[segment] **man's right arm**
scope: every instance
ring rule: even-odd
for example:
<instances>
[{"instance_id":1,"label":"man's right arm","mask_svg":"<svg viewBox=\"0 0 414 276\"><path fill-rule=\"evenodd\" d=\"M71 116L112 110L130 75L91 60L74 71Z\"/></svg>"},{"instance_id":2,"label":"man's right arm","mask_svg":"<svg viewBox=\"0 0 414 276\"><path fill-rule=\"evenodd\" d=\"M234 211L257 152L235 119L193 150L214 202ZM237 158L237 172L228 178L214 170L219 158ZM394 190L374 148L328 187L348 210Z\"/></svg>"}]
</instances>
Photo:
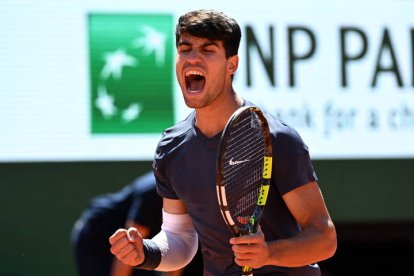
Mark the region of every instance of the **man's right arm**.
<instances>
[{"instance_id":1,"label":"man's right arm","mask_svg":"<svg viewBox=\"0 0 414 276\"><path fill-rule=\"evenodd\" d=\"M171 214L178 214L176 215L183 214L187 214L188 212L186 207L182 201L180 200L175 200L171 199L163 198L163 210L168 213Z\"/></svg>"},{"instance_id":2,"label":"man's right arm","mask_svg":"<svg viewBox=\"0 0 414 276\"><path fill-rule=\"evenodd\" d=\"M124 263L133 266L141 265L144 261L144 268L148 269L148 262L150 269L165 271L169 271L181 268L190 262L197 250L198 242L198 238L193 226L191 219L187 213L187 209L182 201L163 198L163 224L160 233L151 240L143 240L136 228L122 229L117 230L109 239L111 246L111 252L120 260ZM145 245L147 253L150 256L145 256L144 249Z\"/></svg>"}]
</instances>

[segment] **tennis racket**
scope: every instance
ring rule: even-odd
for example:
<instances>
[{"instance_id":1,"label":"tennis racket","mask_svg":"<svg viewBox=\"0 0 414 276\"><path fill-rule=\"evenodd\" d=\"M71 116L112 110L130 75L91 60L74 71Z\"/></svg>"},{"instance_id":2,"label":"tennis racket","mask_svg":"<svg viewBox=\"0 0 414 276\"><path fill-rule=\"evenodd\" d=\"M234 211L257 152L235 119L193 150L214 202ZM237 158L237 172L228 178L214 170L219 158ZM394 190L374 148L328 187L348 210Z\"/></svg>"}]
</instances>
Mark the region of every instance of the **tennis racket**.
<instances>
[{"instance_id":1,"label":"tennis racket","mask_svg":"<svg viewBox=\"0 0 414 276\"><path fill-rule=\"evenodd\" d=\"M228 121L222 134L218 150L216 183L218 200L223 217L234 236L248 235L256 232L258 227L263 210L266 203L270 183L272 167L272 151L271 138L268 123L260 108L250 106L242 107L235 111ZM242 275L253 275L251 267L246 266L242 268Z\"/></svg>"}]
</instances>

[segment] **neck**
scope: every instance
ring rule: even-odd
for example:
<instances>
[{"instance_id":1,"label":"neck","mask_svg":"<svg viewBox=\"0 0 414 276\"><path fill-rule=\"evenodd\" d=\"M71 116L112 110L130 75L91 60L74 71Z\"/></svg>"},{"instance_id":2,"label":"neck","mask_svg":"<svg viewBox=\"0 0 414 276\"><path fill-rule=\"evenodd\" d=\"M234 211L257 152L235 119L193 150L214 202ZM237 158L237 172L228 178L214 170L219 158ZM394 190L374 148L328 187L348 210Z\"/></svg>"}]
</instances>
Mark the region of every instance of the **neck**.
<instances>
[{"instance_id":1,"label":"neck","mask_svg":"<svg viewBox=\"0 0 414 276\"><path fill-rule=\"evenodd\" d=\"M243 105L243 99L236 94L237 93L232 93L230 98L226 99L221 99L210 105L204 108L196 109L196 125L204 135L208 137L212 137L222 131L227 123L228 120L231 116L237 109Z\"/></svg>"}]
</instances>

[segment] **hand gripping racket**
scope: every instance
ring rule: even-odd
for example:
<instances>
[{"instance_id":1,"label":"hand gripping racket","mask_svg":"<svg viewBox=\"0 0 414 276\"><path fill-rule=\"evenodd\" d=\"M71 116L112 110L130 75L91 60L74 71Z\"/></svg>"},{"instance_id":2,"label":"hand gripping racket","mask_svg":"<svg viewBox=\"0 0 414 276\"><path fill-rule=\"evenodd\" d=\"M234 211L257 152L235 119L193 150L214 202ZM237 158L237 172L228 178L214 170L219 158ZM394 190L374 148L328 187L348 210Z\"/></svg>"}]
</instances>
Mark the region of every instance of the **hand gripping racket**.
<instances>
[{"instance_id":1,"label":"hand gripping racket","mask_svg":"<svg viewBox=\"0 0 414 276\"><path fill-rule=\"evenodd\" d=\"M266 201L270 184L272 165L272 151L271 138L268 123L261 110L256 107L249 106L238 108L230 118L222 134L218 150L216 183L218 199L222 214L226 223L229 227L234 236L248 235L256 232ZM242 270L242 275L252 275L252 268L244 266Z\"/></svg>"}]
</instances>

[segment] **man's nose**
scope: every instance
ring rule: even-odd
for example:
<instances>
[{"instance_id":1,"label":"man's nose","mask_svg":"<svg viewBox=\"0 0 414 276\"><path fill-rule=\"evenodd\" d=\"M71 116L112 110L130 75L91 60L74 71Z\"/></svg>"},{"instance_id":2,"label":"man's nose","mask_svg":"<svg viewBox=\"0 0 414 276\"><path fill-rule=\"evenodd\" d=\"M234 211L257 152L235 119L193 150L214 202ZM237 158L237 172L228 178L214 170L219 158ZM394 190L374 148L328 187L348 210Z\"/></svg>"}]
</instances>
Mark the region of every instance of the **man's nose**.
<instances>
[{"instance_id":1,"label":"man's nose","mask_svg":"<svg viewBox=\"0 0 414 276\"><path fill-rule=\"evenodd\" d=\"M187 62L192 63L196 63L201 61L201 55L199 50L195 49L191 50L188 54L187 58Z\"/></svg>"}]
</instances>

